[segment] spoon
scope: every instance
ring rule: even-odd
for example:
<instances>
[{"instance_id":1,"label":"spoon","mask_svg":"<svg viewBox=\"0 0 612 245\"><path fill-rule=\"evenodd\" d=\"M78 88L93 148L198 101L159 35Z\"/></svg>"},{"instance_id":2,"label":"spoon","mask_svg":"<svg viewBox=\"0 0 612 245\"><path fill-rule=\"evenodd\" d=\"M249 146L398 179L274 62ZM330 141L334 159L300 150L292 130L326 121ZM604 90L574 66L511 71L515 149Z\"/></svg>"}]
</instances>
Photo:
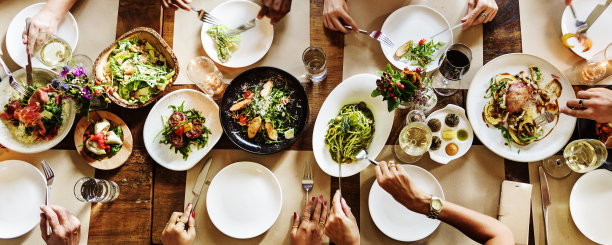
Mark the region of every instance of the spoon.
<instances>
[{"instance_id":1,"label":"spoon","mask_svg":"<svg viewBox=\"0 0 612 245\"><path fill-rule=\"evenodd\" d=\"M378 165L378 162L369 158L367 155L367 152L364 150L362 150L356 154L355 157L355 158L359 160L366 159L371 163L375 165Z\"/></svg>"}]
</instances>

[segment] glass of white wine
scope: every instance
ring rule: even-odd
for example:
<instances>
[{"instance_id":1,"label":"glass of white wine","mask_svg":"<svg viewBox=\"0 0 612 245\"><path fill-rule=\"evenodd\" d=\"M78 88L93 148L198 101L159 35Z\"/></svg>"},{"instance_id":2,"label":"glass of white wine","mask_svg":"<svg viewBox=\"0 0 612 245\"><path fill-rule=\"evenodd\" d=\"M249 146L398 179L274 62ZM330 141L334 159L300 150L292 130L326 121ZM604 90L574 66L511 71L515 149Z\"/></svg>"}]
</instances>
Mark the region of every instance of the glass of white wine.
<instances>
[{"instance_id":1,"label":"glass of white wine","mask_svg":"<svg viewBox=\"0 0 612 245\"><path fill-rule=\"evenodd\" d=\"M397 141L394 147L394 151L397 158L404 163L413 163L419 160L425 152L427 152L431 144L432 138L432 133L429 127L424 122L424 113L417 111L410 111L407 120L408 123L401 131Z\"/></svg>"},{"instance_id":2,"label":"glass of white wine","mask_svg":"<svg viewBox=\"0 0 612 245\"><path fill-rule=\"evenodd\" d=\"M564 149L563 156L553 156L547 159L543 160L543 166L546 173L555 178L560 179L566 177L573 171L579 173L585 173L600 167L606 160L608 156L608 152L605 145L601 141L594 139L580 139L570 142Z\"/></svg>"},{"instance_id":3,"label":"glass of white wine","mask_svg":"<svg viewBox=\"0 0 612 245\"><path fill-rule=\"evenodd\" d=\"M56 69L68 64L72 56L72 49L70 45L64 40L54 35L45 32L41 32L36 36L33 50L35 57L39 60L45 65L53 69Z\"/></svg>"}]
</instances>

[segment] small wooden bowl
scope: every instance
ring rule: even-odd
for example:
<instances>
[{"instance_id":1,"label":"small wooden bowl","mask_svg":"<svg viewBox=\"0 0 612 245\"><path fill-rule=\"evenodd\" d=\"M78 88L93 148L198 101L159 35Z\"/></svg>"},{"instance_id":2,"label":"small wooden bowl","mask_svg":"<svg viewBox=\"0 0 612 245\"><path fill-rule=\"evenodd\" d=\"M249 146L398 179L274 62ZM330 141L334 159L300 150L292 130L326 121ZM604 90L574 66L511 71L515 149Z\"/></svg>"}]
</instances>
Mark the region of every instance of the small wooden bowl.
<instances>
[{"instance_id":1,"label":"small wooden bowl","mask_svg":"<svg viewBox=\"0 0 612 245\"><path fill-rule=\"evenodd\" d=\"M96 79L97 80L103 83L112 83L104 78L105 70L104 68L106 65L111 52L120 40L127 40L131 39L136 35L138 35L139 39L147 41L166 58L168 66L176 71L172 79L165 89L166 89L174 83L178 77L179 69L178 61L173 50L156 31L150 28L142 27L138 27L124 34L103 51L96 59L94 63L94 71ZM109 98L116 104L124 108L135 109L146 106L161 97L163 93L159 93L144 103L138 103L130 104L119 96L115 91L114 93L110 94L107 93Z\"/></svg>"},{"instance_id":2,"label":"small wooden bowl","mask_svg":"<svg viewBox=\"0 0 612 245\"><path fill-rule=\"evenodd\" d=\"M122 165L128 159L132 152L133 144L133 139L129 129L123 120L114 114L106 111L94 111L89 113L89 122L84 115L79 121L74 132L74 140L76 148L79 153L88 164L97 169L107 170L116 168ZM123 133L122 139L123 143L122 148L116 154L111 157L98 160L92 158L85 152L87 151L84 147L85 138L84 134L91 124L92 124L102 119L107 119L113 125L121 125Z\"/></svg>"}]
</instances>

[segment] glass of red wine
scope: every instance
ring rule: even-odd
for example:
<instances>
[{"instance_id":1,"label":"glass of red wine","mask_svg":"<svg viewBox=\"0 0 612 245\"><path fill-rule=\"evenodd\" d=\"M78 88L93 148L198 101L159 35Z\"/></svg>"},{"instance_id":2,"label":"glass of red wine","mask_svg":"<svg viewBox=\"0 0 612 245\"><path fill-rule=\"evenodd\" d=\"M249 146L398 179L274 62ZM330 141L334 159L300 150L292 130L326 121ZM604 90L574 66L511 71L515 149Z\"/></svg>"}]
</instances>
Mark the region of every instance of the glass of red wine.
<instances>
[{"instance_id":1,"label":"glass of red wine","mask_svg":"<svg viewBox=\"0 0 612 245\"><path fill-rule=\"evenodd\" d=\"M456 93L459 88L460 81L469 69L472 57L471 50L466 45L459 43L451 45L440 59L439 64L439 71L442 76L440 79L434 79L433 86L436 93L442 96L450 96Z\"/></svg>"}]
</instances>

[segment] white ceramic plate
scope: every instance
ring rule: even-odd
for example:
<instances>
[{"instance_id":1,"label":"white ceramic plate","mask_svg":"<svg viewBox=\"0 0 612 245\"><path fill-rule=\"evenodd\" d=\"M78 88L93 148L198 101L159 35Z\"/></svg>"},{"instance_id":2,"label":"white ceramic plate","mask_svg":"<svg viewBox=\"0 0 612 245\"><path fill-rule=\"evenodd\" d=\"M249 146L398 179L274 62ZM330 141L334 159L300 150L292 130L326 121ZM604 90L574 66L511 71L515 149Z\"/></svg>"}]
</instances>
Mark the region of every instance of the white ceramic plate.
<instances>
[{"instance_id":1,"label":"white ceramic plate","mask_svg":"<svg viewBox=\"0 0 612 245\"><path fill-rule=\"evenodd\" d=\"M378 228L386 235L396 240L405 242L421 240L434 232L439 225L441 221L428 218L424 215L409 210L398 202L387 192L378 185L377 181L374 181L370 191L368 202L369 209L372 219ZM444 200L444 193L439 183L433 175L426 170L420 167L412 165L401 165L407 172L418 188L425 192L439 197Z\"/></svg>"},{"instance_id":2,"label":"white ceramic plate","mask_svg":"<svg viewBox=\"0 0 612 245\"><path fill-rule=\"evenodd\" d=\"M441 138L442 143L439 149L434 151L429 149L430 158L438 163L445 164L464 155L472 145L473 139L473 133L472 128L465 114L465 110L457 105L450 104L445 107L430 114L427 118L426 123L433 118L440 120L441 124L441 129L437 132L432 132L432 135ZM441 132L448 128L457 131L463 129L468 132L468 138L462 142L456 138L449 141L442 139ZM445 124L445 116L452 113L459 115L460 121L456 127L450 127ZM446 153L445 148L449 143L455 143L459 149L456 155L450 156Z\"/></svg>"},{"instance_id":3,"label":"white ceramic plate","mask_svg":"<svg viewBox=\"0 0 612 245\"><path fill-rule=\"evenodd\" d=\"M74 122L76 114L76 109L72 100L64 100L69 104L68 109L68 116L63 118L63 122L56 137L50 140L31 143L24 143L18 140L7 128L3 121L0 121L0 144L14 151L27 154L45 151L59 144L67 135L70 131ZM7 76L0 83L0 110L4 110L4 106L8 103L9 99L13 93L18 94L15 90L10 87ZM43 70L40 68L33 68L33 75L35 83L38 80L39 74L46 74L50 77L55 75L51 71ZM25 68L12 72L15 79L25 85Z\"/></svg>"},{"instance_id":4,"label":"white ceramic plate","mask_svg":"<svg viewBox=\"0 0 612 245\"><path fill-rule=\"evenodd\" d=\"M605 244L612 244L612 234L609 229L610 220L612 220L612 210L607 208L612 202L612 172L604 169L597 169L585 174L578 179L574 185L571 192L569 203L570 212L573 220L579 230L588 238L596 243Z\"/></svg>"},{"instance_id":5,"label":"white ceramic plate","mask_svg":"<svg viewBox=\"0 0 612 245\"><path fill-rule=\"evenodd\" d=\"M206 32L210 28L211 24L203 23L201 34L202 45L208 56L217 63L223 66L235 68L248 66L260 60L268 51L272 43L274 34L273 26L270 24L269 19L265 18L266 19L256 20L256 26L240 34L241 40L239 45L232 54L230 59L225 63L220 63L217 53L216 45L212 39ZM210 13L217 18L230 29L237 27L256 17L260 9L260 6L250 1L236 0L231 0L223 3L214 8Z\"/></svg>"},{"instance_id":6,"label":"white ceramic plate","mask_svg":"<svg viewBox=\"0 0 612 245\"><path fill-rule=\"evenodd\" d=\"M6 47L10 56L14 61L14 62L24 68L27 63L26 48L22 41L22 34L25 27L25 19L28 17L33 17L44 7L45 3L37 3L27 7L22 10L13 18L8 27L6 34ZM74 52L78 42L79 32L77 22L71 13L67 12L65 16L59 24L56 36L57 36L65 40L71 47ZM48 68L33 56L31 58L33 67Z\"/></svg>"},{"instance_id":7,"label":"white ceramic plate","mask_svg":"<svg viewBox=\"0 0 612 245\"><path fill-rule=\"evenodd\" d=\"M33 228L38 226L40 219L40 205L44 204L46 193L46 180L40 171L32 165L26 162L15 160L0 161L0 195L3 199L0 203L0 239L6 239L20 236L28 232Z\"/></svg>"},{"instance_id":8,"label":"white ceramic plate","mask_svg":"<svg viewBox=\"0 0 612 245\"><path fill-rule=\"evenodd\" d=\"M575 37L568 40L568 44L574 46L571 50L582 58L587 59L591 58L593 55L602 50L610 43L612 43L612 31L610 31L610 23L612 23L612 6L608 6L608 7L591 26L585 34L592 40L592 48L586 52L582 52L584 48ZM590 14L597 4L605 4L606 0L574 0L572 3L575 9L578 19L585 21L589 14ZM575 19L574 18L569 7L566 7L561 18L561 26L562 34L572 33L576 33Z\"/></svg>"},{"instance_id":9,"label":"white ceramic plate","mask_svg":"<svg viewBox=\"0 0 612 245\"><path fill-rule=\"evenodd\" d=\"M251 238L259 235L268 230L275 222L279 216L282 205L282 193L280 185L274 174L266 167L257 163L244 161L234 163L221 170L213 179L208 190L206 200L207 210L213 224L222 232L231 237L241 239Z\"/></svg>"},{"instance_id":10,"label":"white ceramic plate","mask_svg":"<svg viewBox=\"0 0 612 245\"><path fill-rule=\"evenodd\" d=\"M396 68L401 69L407 67L412 70L418 66L410 65L410 61L399 60L395 60L393 56L399 47L410 40L418 41L424 38L427 39L431 36L451 26L442 14L435 10L429 7L420 5L409 5L398 9L388 16L380 30L394 43L394 47L390 47L381 43L382 50L385 56ZM440 57L448 47L452 44L453 40L452 30L448 31L433 38L435 42L444 41L445 45L441 47L434 53L432 62L427 65L426 71L430 72L438 67L438 61Z\"/></svg>"},{"instance_id":11,"label":"white ceramic plate","mask_svg":"<svg viewBox=\"0 0 612 245\"><path fill-rule=\"evenodd\" d=\"M365 102L367 106L373 113L375 130L373 139L367 150L369 158L375 159L383 148L391 131L394 118L394 112L389 113L387 109L387 102L382 100L382 97L371 97L370 94L376 87L376 81L379 77L369 74L357 74L345 80L341 83L328 95L321 108L318 115L314 126L312 143L316 161L323 171L332 176L338 177L338 164L332 160L329 152L328 147L325 143L325 136L327 132L329 121L337 116L340 110L344 105ZM347 164L342 165L342 177L348 177L360 172L370 164L368 160L362 160Z\"/></svg>"},{"instance_id":12,"label":"white ceramic plate","mask_svg":"<svg viewBox=\"0 0 612 245\"><path fill-rule=\"evenodd\" d=\"M212 148L218 141L223 133L219 119L219 109L216 103L206 95L198 91L190 89L183 89L172 92L163 97L153 106L146 119L143 130L143 135L145 146L147 151L154 160L161 165L169 169L177 171L184 171L190 169L202 159ZM187 160L183 160L182 155L171 150L169 145L159 143L162 135L155 137L163 128L162 115L165 121L172 113L172 109L168 106L173 105L180 106L184 101L184 110L195 109L200 112L202 116L206 118L204 125L211 131L207 145L199 150L195 146L191 146L192 150Z\"/></svg>"},{"instance_id":13,"label":"white ceramic plate","mask_svg":"<svg viewBox=\"0 0 612 245\"><path fill-rule=\"evenodd\" d=\"M528 65L534 65L538 67L542 70L544 81L543 87L553 79L551 74L555 74L562 86L562 93L558 101L559 106L565 105L568 100L575 98L574 91L569 81L558 69L548 62L538 57L527 54L516 53L500 56L490 61L478 71L475 75L468 91L466 107L469 118L474 132L481 142L492 151L501 156L508 159L519 162L535 162L549 157L556 153L566 145L572 134L576 123L576 118L564 114L560 114L558 125L556 120L544 126L544 132L549 132L552 127L556 125L551 133L543 139L524 146L518 146L516 143L509 147L500 130L485 123L482 115L484 106L491 98L484 98L491 78L500 73L506 72L512 74L517 74L521 71L528 71Z\"/></svg>"}]
</instances>

